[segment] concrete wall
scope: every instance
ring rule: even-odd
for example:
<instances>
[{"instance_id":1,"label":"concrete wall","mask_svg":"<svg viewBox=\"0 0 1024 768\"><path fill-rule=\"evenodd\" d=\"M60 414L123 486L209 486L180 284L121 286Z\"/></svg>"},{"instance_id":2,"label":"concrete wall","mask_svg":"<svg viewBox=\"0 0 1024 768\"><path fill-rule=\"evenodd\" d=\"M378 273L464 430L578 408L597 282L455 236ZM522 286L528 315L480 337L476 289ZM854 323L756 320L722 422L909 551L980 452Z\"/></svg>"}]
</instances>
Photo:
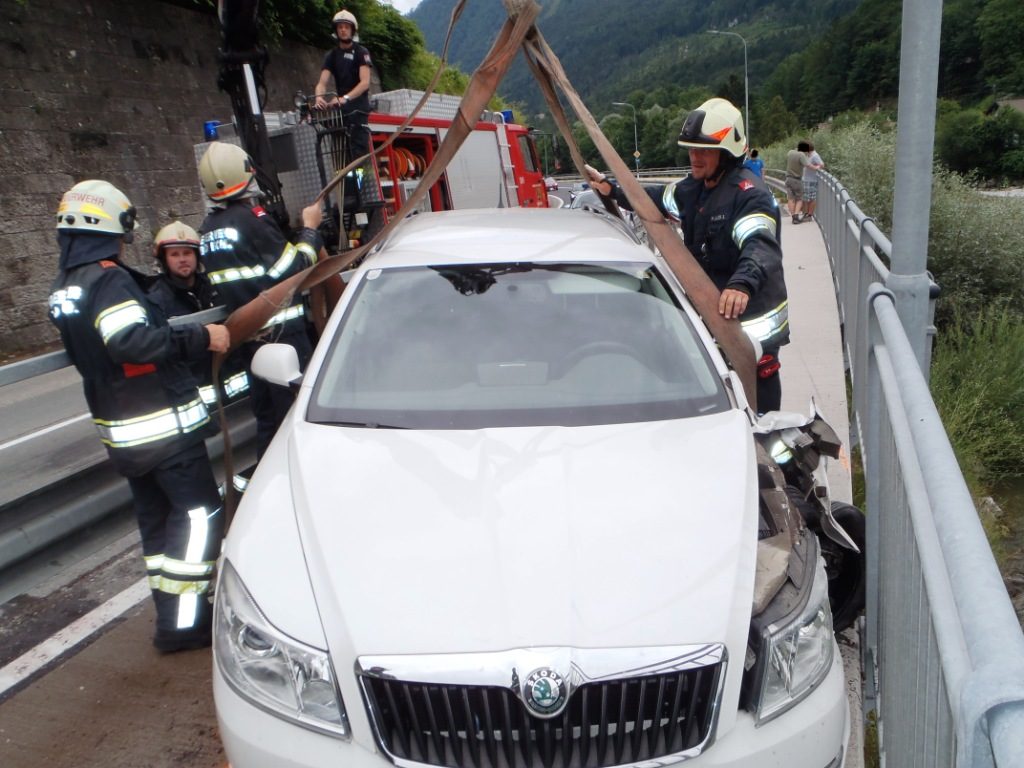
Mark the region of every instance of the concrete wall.
<instances>
[{"instance_id":1,"label":"concrete wall","mask_svg":"<svg viewBox=\"0 0 1024 768\"><path fill-rule=\"evenodd\" d=\"M140 210L140 225L125 261L152 272L151 235L162 225L178 217L195 227L202 221L192 145L203 140L203 122L214 119L229 123L232 113L228 96L217 89L217 51L221 39L215 16L151 0L1 0L0 5L0 364L20 355L52 347L59 340L45 313L49 286L56 272L55 213L62 193L80 179L104 178L122 189ZM303 45L287 44L272 53L267 70L267 110L289 110L295 90L311 92L319 73L323 52Z\"/></svg>"}]
</instances>

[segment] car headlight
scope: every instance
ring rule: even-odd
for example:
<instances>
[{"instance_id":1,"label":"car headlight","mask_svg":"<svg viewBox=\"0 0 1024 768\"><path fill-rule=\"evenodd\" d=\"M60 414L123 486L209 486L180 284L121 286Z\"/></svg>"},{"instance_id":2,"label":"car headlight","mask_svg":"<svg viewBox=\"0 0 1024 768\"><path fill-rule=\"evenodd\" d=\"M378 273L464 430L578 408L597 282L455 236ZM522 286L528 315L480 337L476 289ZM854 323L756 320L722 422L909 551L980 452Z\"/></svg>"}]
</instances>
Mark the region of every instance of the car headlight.
<instances>
[{"instance_id":1,"label":"car headlight","mask_svg":"<svg viewBox=\"0 0 1024 768\"><path fill-rule=\"evenodd\" d=\"M832 616L829 604L827 577L822 560L818 557L809 598L803 610L791 621L784 624L772 624L767 627L762 648L765 657L759 699L755 712L756 723L760 725L788 710L812 692L825 677L832 666L834 649Z\"/></svg>"},{"instance_id":2,"label":"car headlight","mask_svg":"<svg viewBox=\"0 0 1024 768\"><path fill-rule=\"evenodd\" d=\"M350 734L346 712L336 684L336 677L327 652L301 643L278 630L264 616L232 566L225 560L218 579L215 610L214 653L217 665L229 685L241 696L267 712L307 728L347 739Z\"/></svg>"}]
</instances>

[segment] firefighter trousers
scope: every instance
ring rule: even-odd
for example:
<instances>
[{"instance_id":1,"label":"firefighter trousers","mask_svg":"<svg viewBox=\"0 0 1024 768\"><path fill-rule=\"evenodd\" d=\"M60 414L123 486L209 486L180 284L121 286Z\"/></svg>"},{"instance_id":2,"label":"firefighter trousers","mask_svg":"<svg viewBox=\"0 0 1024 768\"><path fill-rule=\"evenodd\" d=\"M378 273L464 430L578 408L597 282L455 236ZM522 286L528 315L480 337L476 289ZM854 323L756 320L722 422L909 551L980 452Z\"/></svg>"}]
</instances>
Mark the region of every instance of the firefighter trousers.
<instances>
[{"instance_id":1,"label":"firefighter trousers","mask_svg":"<svg viewBox=\"0 0 1024 768\"><path fill-rule=\"evenodd\" d=\"M171 457L143 476L128 478L133 496L136 516L141 536L149 583L156 606L157 615L155 643L159 649L162 643L172 649L176 643L210 637L212 607L210 601L211 582L216 559L220 552L224 529L224 519L219 491L204 443L200 443Z\"/></svg>"}]
</instances>

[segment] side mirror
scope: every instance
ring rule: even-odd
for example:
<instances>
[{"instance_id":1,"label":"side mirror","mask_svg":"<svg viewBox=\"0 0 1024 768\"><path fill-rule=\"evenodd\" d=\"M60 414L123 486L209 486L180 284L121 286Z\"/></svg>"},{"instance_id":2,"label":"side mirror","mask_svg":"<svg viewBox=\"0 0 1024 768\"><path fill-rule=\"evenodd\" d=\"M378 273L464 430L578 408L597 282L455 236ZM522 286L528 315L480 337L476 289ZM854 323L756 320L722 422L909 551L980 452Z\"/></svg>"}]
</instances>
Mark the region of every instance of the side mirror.
<instances>
[{"instance_id":1,"label":"side mirror","mask_svg":"<svg viewBox=\"0 0 1024 768\"><path fill-rule=\"evenodd\" d=\"M302 375L296 350L289 344L267 344L260 347L253 357L251 365L251 372L270 383L291 388L296 387L301 383Z\"/></svg>"}]
</instances>

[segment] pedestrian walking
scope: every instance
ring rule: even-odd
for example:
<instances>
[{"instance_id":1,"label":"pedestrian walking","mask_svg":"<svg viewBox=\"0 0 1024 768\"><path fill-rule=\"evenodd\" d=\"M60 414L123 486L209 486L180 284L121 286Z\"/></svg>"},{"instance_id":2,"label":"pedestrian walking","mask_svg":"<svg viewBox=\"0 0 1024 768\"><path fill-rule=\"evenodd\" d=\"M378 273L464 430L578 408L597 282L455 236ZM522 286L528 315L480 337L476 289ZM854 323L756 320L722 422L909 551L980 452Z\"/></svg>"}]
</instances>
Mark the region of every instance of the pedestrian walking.
<instances>
[{"instance_id":1,"label":"pedestrian walking","mask_svg":"<svg viewBox=\"0 0 1024 768\"><path fill-rule=\"evenodd\" d=\"M748 168L755 173L758 177L763 179L764 173L764 162L759 156L759 151L756 149L752 149L744 161L744 167Z\"/></svg>"},{"instance_id":2,"label":"pedestrian walking","mask_svg":"<svg viewBox=\"0 0 1024 768\"><path fill-rule=\"evenodd\" d=\"M800 141L795 149L788 150L786 161L785 184L787 199L787 209L793 224L799 224L802 211L803 201L803 171L809 162L808 153L809 145L807 141Z\"/></svg>"},{"instance_id":3,"label":"pedestrian walking","mask_svg":"<svg viewBox=\"0 0 1024 768\"><path fill-rule=\"evenodd\" d=\"M802 171L802 193L803 211L800 217L800 222L813 219L816 207L817 195L819 181L817 172L825 167L820 155L815 151L813 143L807 141L807 149L806 153L808 160Z\"/></svg>"}]
</instances>

